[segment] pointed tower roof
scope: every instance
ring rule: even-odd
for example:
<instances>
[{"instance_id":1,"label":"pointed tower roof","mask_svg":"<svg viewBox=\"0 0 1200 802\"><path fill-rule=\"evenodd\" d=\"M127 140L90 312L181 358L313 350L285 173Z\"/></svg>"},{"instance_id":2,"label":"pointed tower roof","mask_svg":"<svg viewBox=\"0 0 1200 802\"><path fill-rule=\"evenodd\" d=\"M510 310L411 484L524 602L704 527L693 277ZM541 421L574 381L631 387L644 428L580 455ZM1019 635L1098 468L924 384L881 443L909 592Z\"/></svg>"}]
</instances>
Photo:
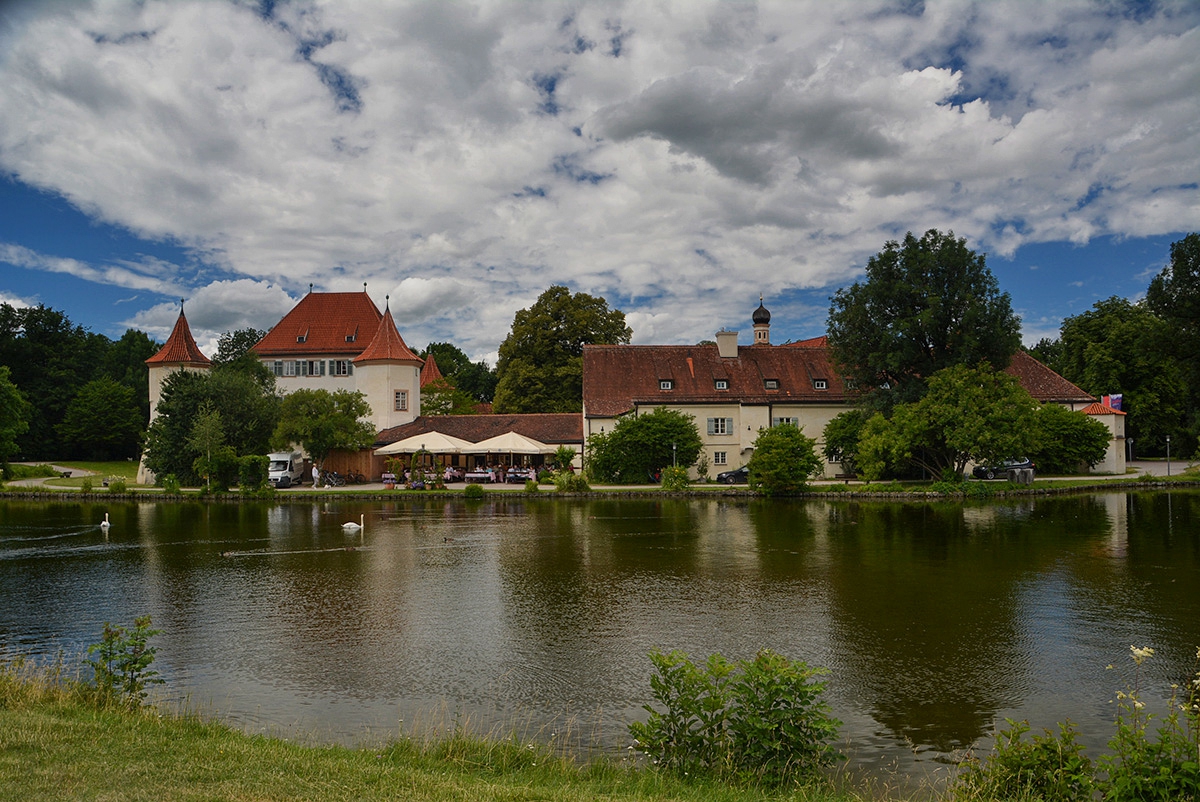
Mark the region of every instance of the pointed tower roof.
<instances>
[{"instance_id":1,"label":"pointed tower roof","mask_svg":"<svg viewBox=\"0 0 1200 802\"><path fill-rule=\"evenodd\" d=\"M446 379L437 366L434 355L431 352L427 357L421 372L420 388L424 388L433 382Z\"/></svg>"},{"instance_id":2,"label":"pointed tower roof","mask_svg":"<svg viewBox=\"0 0 1200 802\"><path fill-rule=\"evenodd\" d=\"M200 351L192 335L183 310L183 306L181 301L181 309L174 327L164 346L155 355L144 361L149 365L186 365L207 367L211 365L211 361Z\"/></svg>"},{"instance_id":3,"label":"pointed tower roof","mask_svg":"<svg viewBox=\"0 0 1200 802\"><path fill-rule=\"evenodd\" d=\"M422 360L407 347L397 329L389 307L384 314L375 333L374 337L362 353L352 361L356 364L374 361L406 361L421 364Z\"/></svg>"}]
</instances>

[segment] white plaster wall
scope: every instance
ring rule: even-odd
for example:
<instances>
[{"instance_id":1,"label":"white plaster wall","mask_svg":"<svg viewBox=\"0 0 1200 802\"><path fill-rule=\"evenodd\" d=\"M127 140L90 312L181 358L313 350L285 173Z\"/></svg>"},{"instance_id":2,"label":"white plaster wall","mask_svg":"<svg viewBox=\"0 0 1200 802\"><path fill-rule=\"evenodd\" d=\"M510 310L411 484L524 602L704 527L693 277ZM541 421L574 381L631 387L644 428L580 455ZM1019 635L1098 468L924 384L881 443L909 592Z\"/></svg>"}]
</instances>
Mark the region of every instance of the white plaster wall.
<instances>
[{"instance_id":1,"label":"white plaster wall","mask_svg":"<svg viewBox=\"0 0 1200 802\"><path fill-rule=\"evenodd\" d=\"M372 422L378 431L410 422L420 415L420 368L411 365L384 363L372 363L355 366L356 389L363 393L372 410ZM394 395L396 390L406 390L409 395L408 411L394 410Z\"/></svg>"}]
</instances>

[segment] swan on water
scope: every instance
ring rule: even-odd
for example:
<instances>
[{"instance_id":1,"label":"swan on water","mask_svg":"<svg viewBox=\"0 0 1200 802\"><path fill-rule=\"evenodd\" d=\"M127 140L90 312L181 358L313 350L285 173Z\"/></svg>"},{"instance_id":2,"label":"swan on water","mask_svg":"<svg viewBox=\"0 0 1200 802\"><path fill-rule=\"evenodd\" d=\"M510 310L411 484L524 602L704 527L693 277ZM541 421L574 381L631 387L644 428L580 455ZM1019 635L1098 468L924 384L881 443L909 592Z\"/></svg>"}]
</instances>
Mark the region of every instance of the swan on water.
<instances>
[{"instance_id":1,"label":"swan on water","mask_svg":"<svg viewBox=\"0 0 1200 802\"><path fill-rule=\"evenodd\" d=\"M352 521L343 523L342 527L345 532L356 532L364 529L365 519L365 514L360 514L360 521L356 523Z\"/></svg>"},{"instance_id":2,"label":"swan on water","mask_svg":"<svg viewBox=\"0 0 1200 802\"><path fill-rule=\"evenodd\" d=\"M109 513L105 512L104 519L100 524L100 529L107 531L111 526L109 518Z\"/></svg>"}]
</instances>

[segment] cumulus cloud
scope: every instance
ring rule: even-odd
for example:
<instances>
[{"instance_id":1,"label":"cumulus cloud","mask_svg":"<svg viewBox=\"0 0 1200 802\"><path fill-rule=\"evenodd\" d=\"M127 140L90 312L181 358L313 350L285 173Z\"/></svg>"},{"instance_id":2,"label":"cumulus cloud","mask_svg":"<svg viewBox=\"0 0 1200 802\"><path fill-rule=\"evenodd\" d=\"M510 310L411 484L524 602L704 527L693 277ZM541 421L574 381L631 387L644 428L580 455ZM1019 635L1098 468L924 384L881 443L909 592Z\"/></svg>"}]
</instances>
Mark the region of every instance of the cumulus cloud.
<instances>
[{"instance_id":1,"label":"cumulus cloud","mask_svg":"<svg viewBox=\"0 0 1200 802\"><path fill-rule=\"evenodd\" d=\"M272 323L311 282L319 289L355 290L365 281L380 306L386 293L410 344L450 339L472 354L493 353L516 312L553 282L603 296L629 313L637 341L687 342L711 336L719 325L743 326L758 297L844 285L886 240L932 227L949 229L1001 257L1032 241L1085 241L1107 234L1139 236L1190 229L1199 215L1200 133L1195 126L1195 87L1200 85L1200 10L1188 3L1163 3L1135 17L1091 2L767 2L735 5L719 2L537 4L504 2L383 4L307 2L273 5L179 2L24 5L0 34L0 168L26 184L62 195L97 220L187 248L199 263L242 279L213 283L164 263L89 265L4 246L0 259L139 290L189 297L188 318L208 331ZM175 319L166 303L130 318L162 329Z\"/></svg>"}]
</instances>

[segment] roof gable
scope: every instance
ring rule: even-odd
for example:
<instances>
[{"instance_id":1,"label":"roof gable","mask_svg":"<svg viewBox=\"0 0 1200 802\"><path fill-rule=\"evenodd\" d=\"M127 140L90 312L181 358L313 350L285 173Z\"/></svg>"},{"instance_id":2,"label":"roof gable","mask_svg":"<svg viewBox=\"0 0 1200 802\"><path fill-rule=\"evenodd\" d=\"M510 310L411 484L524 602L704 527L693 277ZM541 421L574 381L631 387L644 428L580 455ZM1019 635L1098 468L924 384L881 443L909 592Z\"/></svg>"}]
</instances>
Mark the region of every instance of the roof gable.
<instances>
[{"instance_id":1,"label":"roof gable","mask_svg":"<svg viewBox=\"0 0 1200 802\"><path fill-rule=\"evenodd\" d=\"M426 358L424 365L421 371L420 382L420 386L422 389L434 382L443 381L444 377L437 365L434 355L431 351Z\"/></svg>"},{"instance_id":2,"label":"roof gable","mask_svg":"<svg viewBox=\"0 0 1200 802\"><path fill-rule=\"evenodd\" d=\"M163 347L155 354L144 362L150 366L172 364L202 366L208 366L212 363L200 350L196 344L181 306L180 313L171 333Z\"/></svg>"},{"instance_id":3,"label":"roof gable","mask_svg":"<svg viewBox=\"0 0 1200 802\"><path fill-rule=\"evenodd\" d=\"M1036 400L1042 403L1081 403L1094 402L1096 399L1023 350L1018 350L1013 356L1005 372L1017 378L1023 388Z\"/></svg>"},{"instance_id":4,"label":"roof gable","mask_svg":"<svg viewBox=\"0 0 1200 802\"><path fill-rule=\"evenodd\" d=\"M365 291L349 293L328 293L310 292L251 349L261 357L318 354L355 355L362 352L365 344L377 331L383 316Z\"/></svg>"}]
</instances>

